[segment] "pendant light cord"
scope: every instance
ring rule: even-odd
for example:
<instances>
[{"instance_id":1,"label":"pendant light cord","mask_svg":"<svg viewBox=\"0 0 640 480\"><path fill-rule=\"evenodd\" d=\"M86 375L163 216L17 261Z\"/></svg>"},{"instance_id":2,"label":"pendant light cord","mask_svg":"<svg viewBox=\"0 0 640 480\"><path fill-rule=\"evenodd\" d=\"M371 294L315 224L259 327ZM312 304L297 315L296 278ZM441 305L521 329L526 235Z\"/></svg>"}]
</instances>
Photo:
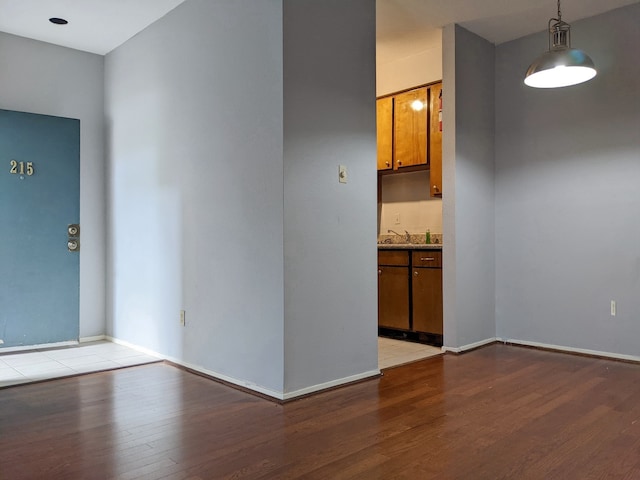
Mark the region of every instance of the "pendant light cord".
<instances>
[{"instance_id":1,"label":"pendant light cord","mask_svg":"<svg viewBox=\"0 0 640 480\"><path fill-rule=\"evenodd\" d=\"M561 13L560 0L558 0L557 3L558 20L559 21L561 21Z\"/></svg>"}]
</instances>

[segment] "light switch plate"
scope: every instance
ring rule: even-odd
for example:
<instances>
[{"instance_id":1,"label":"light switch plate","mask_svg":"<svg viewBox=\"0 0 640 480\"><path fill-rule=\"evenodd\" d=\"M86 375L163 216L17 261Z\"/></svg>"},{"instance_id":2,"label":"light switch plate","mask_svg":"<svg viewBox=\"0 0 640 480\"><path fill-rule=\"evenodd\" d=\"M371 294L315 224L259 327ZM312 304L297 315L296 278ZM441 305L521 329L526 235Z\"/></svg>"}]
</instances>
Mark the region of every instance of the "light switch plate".
<instances>
[{"instance_id":1,"label":"light switch plate","mask_svg":"<svg viewBox=\"0 0 640 480\"><path fill-rule=\"evenodd\" d=\"M346 184L348 179L347 167L342 165L339 165L339 182L342 183Z\"/></svg>"}]
</instances>

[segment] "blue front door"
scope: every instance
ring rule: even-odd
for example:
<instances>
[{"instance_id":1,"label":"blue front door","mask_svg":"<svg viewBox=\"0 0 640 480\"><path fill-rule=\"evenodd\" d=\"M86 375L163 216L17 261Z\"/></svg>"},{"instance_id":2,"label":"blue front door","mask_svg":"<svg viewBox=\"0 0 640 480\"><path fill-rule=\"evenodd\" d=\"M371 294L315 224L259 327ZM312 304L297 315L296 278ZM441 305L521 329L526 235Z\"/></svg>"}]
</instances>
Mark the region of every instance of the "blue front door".
<instances>
[{"instance_id":1,"label":"blue front door","mask_svg":"<svg viewBox=\"0 0 640 480\"><path fill-rule=\"evenodd\" d=\"M68 225L79 223L80 120L19 112L0 110L0 348L53 343L79 339L79 262L80 250L68 251Z\"/></svg>"}]
</instances>

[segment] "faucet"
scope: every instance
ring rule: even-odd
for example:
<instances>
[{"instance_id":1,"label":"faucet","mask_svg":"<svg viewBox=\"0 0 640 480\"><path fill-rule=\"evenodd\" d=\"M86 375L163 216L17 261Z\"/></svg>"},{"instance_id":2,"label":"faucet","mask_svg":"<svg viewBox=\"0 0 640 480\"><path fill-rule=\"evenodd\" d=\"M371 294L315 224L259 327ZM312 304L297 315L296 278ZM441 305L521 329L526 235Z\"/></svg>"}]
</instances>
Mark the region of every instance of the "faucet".
<instances>
[{"instance_id":1,"label":"faucet","mask_svg":"<svg viewBox=\"0 0 640 480\"><path fill-rule=\"evenodd\" d=\"M405 230L404 239L406 243L410 243L410 236L409 232ZM399 236L403 236L403 235L396 232L394 230L388 229L388 233L392 233Z\"/></svg>"}]
</instances>

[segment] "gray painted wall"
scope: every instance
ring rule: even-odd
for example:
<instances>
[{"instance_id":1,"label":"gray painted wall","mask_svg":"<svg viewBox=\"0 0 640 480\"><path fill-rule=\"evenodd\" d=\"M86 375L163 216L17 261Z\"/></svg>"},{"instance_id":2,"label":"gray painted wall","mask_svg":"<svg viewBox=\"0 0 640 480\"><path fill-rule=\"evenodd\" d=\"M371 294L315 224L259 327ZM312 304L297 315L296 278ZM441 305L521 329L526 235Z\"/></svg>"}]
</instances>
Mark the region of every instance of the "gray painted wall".
<instances>
[{"instance_id":1,"label":"gray painted wall","mask_svg":"<svg viewBox=\"0 0 640 480\"><path fill-rule=\"evenodd\" d=\"M231 381L279 397L377 371L375 99L375 5L373 0L317 2L245 1L230 0L211 2L194 0L185 3L106 57L106 106L109 125L109 259L109 333L116 338L153 350ZM338 184L338 164L349 167L349 184ZM179 327L179 309L186 309L187 326Z\"/></svg>"},{"instance_id":2,"label":"gray painted wall","mask_svg":"<svg viewBox=\"0 0 640 480\"><path fill-rule=\"evenodd\" d=\"M80 338L103 335L105 331L105 250L104 111L103 93L104 83L104 60L102 56L78 51L3 33L0 33L0 65L4 65L0 87L0 108L4 109L81 119L80 216L82 230L80 266Z\"/></svg>"},{"instance_id":3,"label":"gray painted wall","mask_svg":"<svg viewBox=\"0 0 640 480\"><path fill-rule=\"evenodd\" d=\"M525 87L522 81L528 64L547 48L546 32L497 46L496 65L496 248L497 336L512 339L629 355L640 356L640 187L640 66L637 49L640 44L640 3L572 24L572 44L592 57L599 71L598 76L586 84L554 90L538 90ZM618 302L617 317L610 317L610 299Z\"/></svg>"},{"instance_id":4,"label":"gray painted wall","mask_svg":"<svg viewBox=\"0 0 640 480\"><path fill-rule=\"evenodd\" d=\"M288 393L356 375L377 372L377 221L375 107L375 0L322 0L284 0L284 171L285 333L285 389ZM348 167L349 179L347 184L338 184L338 168L341 164Z\"/></svg>"},{"instance_id":5,"label":"gray painted wall","mask_svg":"<svg viewBox=\"0 0 640 480\"><path fill-rule=\"evenodd\" d=\"M113 336L275 395L283 391L283 298L282 1L193 0L184 3L106 57L106 107L109 125L109 240L111 247L109 281L109 330ZM186 327L179 326L179 310L186 309Z\"/></svg>"},{"instance_id":6,"label":"gray painted wall","mask_svg":"<svg viewBox=\"0 0 640 480\"><path fill-rule=\"evenodd\" d=\"M494 45L459 26L452 25L445 28L443 35L443 225L444 341L445 348L460 349L495 337L495 284L494 151Z\"/></svg>"}]
</instances>

